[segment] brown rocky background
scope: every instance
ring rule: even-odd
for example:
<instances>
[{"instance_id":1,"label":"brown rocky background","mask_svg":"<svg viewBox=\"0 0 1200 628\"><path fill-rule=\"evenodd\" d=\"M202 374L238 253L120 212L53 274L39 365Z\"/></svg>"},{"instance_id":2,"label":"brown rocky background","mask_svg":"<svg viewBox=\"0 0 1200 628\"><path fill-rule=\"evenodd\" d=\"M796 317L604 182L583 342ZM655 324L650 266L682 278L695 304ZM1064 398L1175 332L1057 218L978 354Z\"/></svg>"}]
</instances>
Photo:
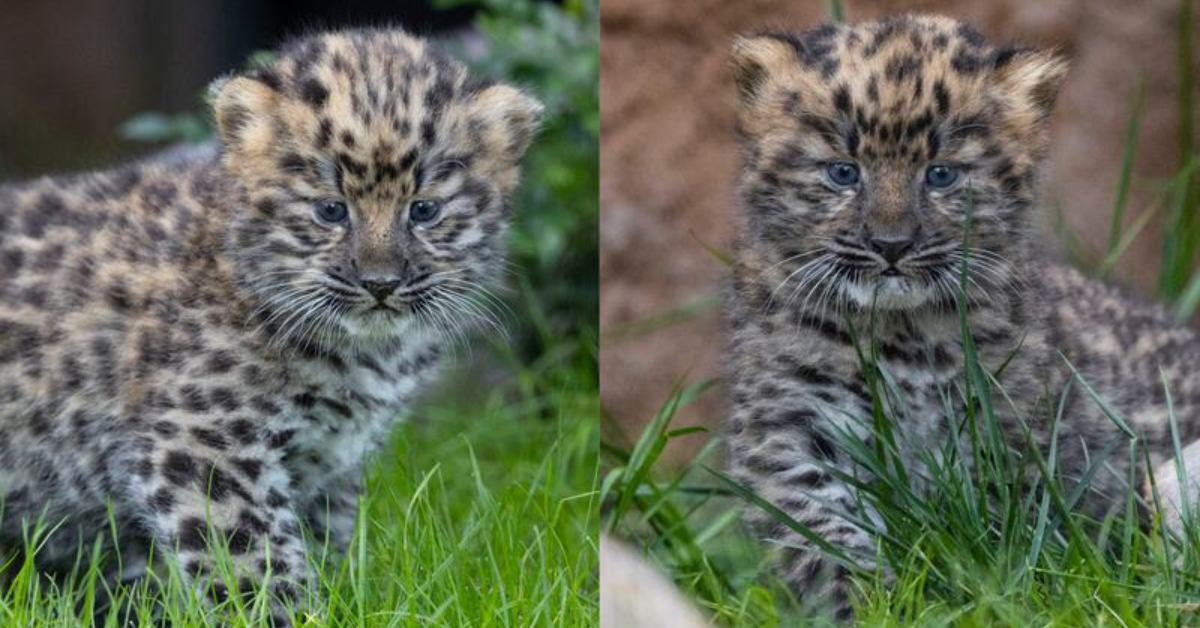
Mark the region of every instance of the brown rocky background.
<instances>
[{"instance_id":1,"label":"brown rocky background","mask_svg":"<svg viewBox=\"0 0 1200 628\"><path fill-rule=\"evenodd\" d=\"M733 221L733 188L738 161L733 134L734 108L726 55L734 34L765 28L805 28L826 18L827 4L814 0L603 0L601 66L601 250L601 393L612 439L633 438L679 382L694 382L717 375L722 343L717 310L710 305L720 291L725 268L704 246L728 249ZM1146 94L1126 223L1154 205L1156 189L1177 169L1176 106L1176 32L1178 0L847 0L843 5L849 22L900 12L941 12L971 21L992 39L1056 48L1070 59L1072 70L1057 107L1046 202L1046 233L1053 239L1054 208L1060 206L1066 228L1086 250L1103 251L1107 238L1123 144L1139 78L1144 76ZM1161 248L1157 222L1151 222L1117 268L1117 279L1147 294L1154 286ZM679 414L675 424L721 425L722 393L715 390Z\"/></svg>"}]
</instances>

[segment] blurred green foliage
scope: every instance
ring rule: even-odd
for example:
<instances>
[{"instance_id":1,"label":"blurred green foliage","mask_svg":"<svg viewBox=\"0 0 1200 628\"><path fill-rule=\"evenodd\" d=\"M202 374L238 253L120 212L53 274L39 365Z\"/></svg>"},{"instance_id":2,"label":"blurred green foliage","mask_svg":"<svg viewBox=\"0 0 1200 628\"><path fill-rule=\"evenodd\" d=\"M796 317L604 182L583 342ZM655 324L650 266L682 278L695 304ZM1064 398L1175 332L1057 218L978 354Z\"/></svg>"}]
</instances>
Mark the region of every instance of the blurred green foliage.
<instances>
[{"instance_id":1,"label":"blurred green foliage","mask_svg":"<svg viewBox=\"0 0 1200 628\"><path fill-rule=\"evenodd\" d=\"M152 143L178 141L193 143L201 143L213 138L213 129L209 118L193 112L187 112L179 114L167 114L152 111L139 114L129 119L120 126L119 131L122 138L135 141Z\"/></svg>"},{"instance_id":2,"label":"blurred green foliage","mask_svg":"<svg viewBox=\"0 0 1200 628\"><path fill-rule=\"evenodd\" d=\"M526 159L522 186L515 204L517 217L510 238L511 281L516 291L503 296L512 312L507 321L512 343L500 349L506 358L517 361L521 392L531 396L563 389L598 389L597 363L599 171L598 51L599 47L598 0L568 0L561 4L528 0L433 0L439 10L471 4L479 8L474 28L480 39L469 36L447 42L457 55L478 74L520 85L545 103L544 127ZM120 127L121 137L142 142L202 142L212 138L213 128L206 107L180 114L141 113ZM265 62L261 52L248 60L251 67Z\"/></svg>"},{"instance_id":3,"label":"blurred green foliage","mask_svg":"<svg viewBox=\"0 0 1200 628\"><path fill-rule=\"evenodd\" d=\"M517 221L511 239L511 251L521 295L515 309L521 324L513 326L515 346L522 356L550 364L564 360L572 361L576 377L583 369L592 386L598 387L596 338L599 286L598 260L599 182L599 33L598 0L567 0L562 4L524 0L434 0L435 7L448 8L470 4L480 8L475 27L488 43L474 54L463 45L458 52L480 74L517 83L541 99L546 108L542 132L527 158L521 194L517 201ZM540 385L562 385L552 378L541 378Z\"/></svg>"}]
</instances>

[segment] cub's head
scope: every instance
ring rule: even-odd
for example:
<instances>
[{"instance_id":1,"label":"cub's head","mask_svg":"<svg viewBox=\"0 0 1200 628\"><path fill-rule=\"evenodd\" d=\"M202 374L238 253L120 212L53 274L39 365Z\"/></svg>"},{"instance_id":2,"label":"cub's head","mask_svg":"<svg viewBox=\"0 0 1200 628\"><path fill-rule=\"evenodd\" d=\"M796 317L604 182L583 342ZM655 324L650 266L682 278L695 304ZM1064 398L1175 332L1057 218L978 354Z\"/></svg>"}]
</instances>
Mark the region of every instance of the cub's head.
<instances>
[{"instance_id":1,"label":"cub's head","mask_svg":"<svg viewBox=\"0 0 1200 628\"><path fill-rule=\"evenodd\" d=\"M514 87L471 80L463 66L400 30L353 30L300 39L283 48L267 67L218 81L210 90L222 147L222 168L239 185L244 203L232 214L228 243L237 262L240 281L256 296L262 317L277 336L336 343L372 342L401 334L415 324L430 330L456 330L482 311L478 293L499 277L503 263L503 236L510 217L509 199L517 183L520 161L539 124L542 105Z\"/></svg>"},{"instance_id":2,"label":"cub's head","mask_svg":"<svg viewBox=\"0 0 1200 628\"><path fill-rule=\"evenodd\" d=\"M742 193L747 219L746 252L776 280L774 299L795 307L849 306L860 309L913 311L952 305L964 254L970 259L969 296L984 300L1009 287L1028 243L1038 166L1046 145L1046 121L1065 71L1065 64L1050 54L1020 48L992 47L971 26L943 17L906 16L854 26L825 25L803 34L772 33L738 39L733 50L745 160ZM968 221L970 226L969 251L962 248Z\"/></svg>"}]
</instances>

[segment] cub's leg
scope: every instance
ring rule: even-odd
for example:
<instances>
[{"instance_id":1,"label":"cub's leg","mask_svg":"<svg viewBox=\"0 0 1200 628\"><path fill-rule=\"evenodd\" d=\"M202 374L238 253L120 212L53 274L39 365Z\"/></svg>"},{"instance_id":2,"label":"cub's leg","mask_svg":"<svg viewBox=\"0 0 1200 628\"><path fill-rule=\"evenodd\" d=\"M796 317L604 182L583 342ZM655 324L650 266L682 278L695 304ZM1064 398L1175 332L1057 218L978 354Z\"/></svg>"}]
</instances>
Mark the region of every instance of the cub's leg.
<instances>
[{"instance_id":1,"label":"cub's leg","mask_svg":"<svg viewBox=\"0 0 1200 628\"><path fill-rule=\"evenodd\" d=\"M863 570L875 569L875 544L872 535L848 521L842 514L856 511L857 506L851 489L832 475L830 469L850 473L846 462L836 449L834 438L823 429L824 420L816 407L800 398L781 400L735 403L731 439L731 460L735 477L760 496L833 545L842 549ZM782 549L780 568L782 577L805 602L832 612L841 621L851 620L849 570L827 558L812 543L758 507L749 504L746 519L755 534ZM751 397L734 394L735 399Z\"/></svg>"},{"instance_id":2,"label":"cub's leg","mask_svg":"<svg viewBox=\"0 0 1200 628\"><path fill-rule=\"evenodd\" d=\"M302 512L305 523L312 532L315 543L322 544L328 542L328 551L335 556L341 556L347 552L354 534L359 505L359 498L361 491L361 470L354 470L329 481L317 490L315 496L309 499Z\"/></svg>"},{"instance_id":3,"label":"cub's leg","mask_svg":"<svg viewBox=\"0 0 1200 628\"><path fill-rule=\"evenodd\" d=\"M219 599L230 585L246 591L269 577L270 591L279 602L297 598L313 584L306 558L300 522L295 514L291 479L281 461L280 442L287 435L247 429L247 426L268 425L269 416L229 421L176 409L163 412L155 426L162 438L148 457L151 473L139 482L138 489L151 530L163 553L176 558L186 574L200 587L205 587L214 576L212 594ZM217 535L227 541L235 582L221 582L221 574L215 574L209 544ZM273 606L277 626L287 625L279 604Z\"/></svg>"}]
</instances>

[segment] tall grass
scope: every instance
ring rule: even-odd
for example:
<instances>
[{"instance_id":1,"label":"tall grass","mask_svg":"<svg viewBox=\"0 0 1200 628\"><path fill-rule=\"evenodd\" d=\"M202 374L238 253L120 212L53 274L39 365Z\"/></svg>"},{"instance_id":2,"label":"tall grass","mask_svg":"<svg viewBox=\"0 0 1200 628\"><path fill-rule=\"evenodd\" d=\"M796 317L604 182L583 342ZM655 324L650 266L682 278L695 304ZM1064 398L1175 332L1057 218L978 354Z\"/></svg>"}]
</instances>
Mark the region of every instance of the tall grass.
<instances>
[{"instance_id":1,"label":"tall grass","mask_svg":"<svg viewBox=\"0 0 1200 628\"><path fill-rule=\"evenodd\" d=\"M1132 469L1146 469L1148 454L1121 415L1076 373L1048 416L1021 416L1000 383L1000 375L981 364L973 349L964 313L965 370L957 384L942 391L947 433L964 435L923 452L914 468L900 454L905 436L885 409L904 407L900 392L870 346L861 351L868 389L876 401L869 416L857 417L861 429L836 433L837 447L862 474L831 473L856 491L857 507L839 515L879 540L871 561L889 566L894 577L855 569L856 559L723 473L709 456L720 439L711 438L700 457L679 471L657 476L651 468L669 440L695 435L696 430L671 430L670 419L708 385L676 390L633 447L605 446L609 470L602 487L604 528L640 542L722 626L824 625L828 619L801 609L767 568L770 561L762 549L749 548L734 526L741 508L761 508L835 562L850 567L858 585L858 618L863 626L1190 625L1200 604L1200 530L1184 505L1185 532L1178 536L1144 514L1161 510L1156 494L1147 501L1138 492L1138 474L1130 473L1124 493L1112 496L1119 509L1100 520L1078 510L1093 481L1116 456L1128 456ZM1057 463L1057 433L1070 395L1085 395L1128 437L1091 455L1080 478L1064 478ZM1024 420L1016 447L997 417L1008 410ZM1039 449L1029 427L1035 420L1053 433L1049 452ZM1168 404L1177 455L1181 449L1173 408ZM1185 470L1179 467L1180 484L1186 486Z\"/></svg>"},{"instance_id":2,"label":"tall grass","mask_svg":"<svg viewBox=\"0 0 1200 628\"><path fill-rule=\"evenodd\" d=\"M1176 64L1178 88L1177 110L1177 126L1179 174L1173 185L1172 209L1165 228L1164 257L1160 280L1160 289L1167 298L1177 298L1189 281L1200 240L1200 181L1194 172L1198 157L1194 143L1195 123L1194 84L1195 79L1193 30L1194 26L1194 9L1192 0L1179 0L1177 17Z\"/></svg>"},{"instance_id":3,"label":"tall grass","mask_svg":"<svg viewBox=\"0 0 1200 628\"><path fill-rule=\"evenodd\" d=\"M557 417L546 420L540 403L513 404L508 389L463 403L442 400L425 407L418 420L401 428L370 472L355 539L345 557L327 550L314 538L310 560L318 575L316 593L291 607L296 626L344 626L376 628L594 627L597 609L597 481L596 422L579 419L597 414L594 391L563 391ZM200 602L201 596L185 587L176 564L162 560L158 573L135 584L109 588L101 574L121 557L98 544L81 548L79 565L65 576L49 577L39 572L35 559L41 539L58 531L53 524L31 527L24 555L0 565L0 578L9 582L0 592L0 626L25 628L99 626L266 627L267 594L263 588L211 608ZM218 582L234 582L226 548L216 548Z\"/></svg>"}]
</instances>

